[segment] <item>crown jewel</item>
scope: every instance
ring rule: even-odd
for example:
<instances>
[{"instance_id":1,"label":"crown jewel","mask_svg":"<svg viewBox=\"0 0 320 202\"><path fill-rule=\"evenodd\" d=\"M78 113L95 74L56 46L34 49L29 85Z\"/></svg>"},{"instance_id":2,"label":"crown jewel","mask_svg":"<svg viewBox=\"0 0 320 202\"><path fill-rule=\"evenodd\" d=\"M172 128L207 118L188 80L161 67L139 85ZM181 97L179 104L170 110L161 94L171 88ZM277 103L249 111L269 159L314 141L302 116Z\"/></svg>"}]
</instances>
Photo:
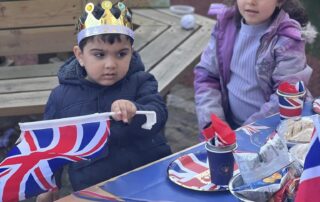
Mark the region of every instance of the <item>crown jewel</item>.
<instances>
[{"instance_id":1,"label":"crown jewel","mask_svg":"<svg viewBox=\"0 0 320 202\"><path fill-rule=\"evenodd\" d=\"M103 34L110 34L114 33L127 35L134 39L134 35L133 28L131 20L132 20L132 15L128 8L126 7L124 3L120 2L113 4L109 1L104 1L101 3L101 7L97 6L97 7L92 3L87 3L85 7L86 16L85 19L79 17L79 21L77 25L78 32L79 32L77 37L78 45L81 41L81 40L87 37L92 36Z\"/></svg>"}]
</instances>

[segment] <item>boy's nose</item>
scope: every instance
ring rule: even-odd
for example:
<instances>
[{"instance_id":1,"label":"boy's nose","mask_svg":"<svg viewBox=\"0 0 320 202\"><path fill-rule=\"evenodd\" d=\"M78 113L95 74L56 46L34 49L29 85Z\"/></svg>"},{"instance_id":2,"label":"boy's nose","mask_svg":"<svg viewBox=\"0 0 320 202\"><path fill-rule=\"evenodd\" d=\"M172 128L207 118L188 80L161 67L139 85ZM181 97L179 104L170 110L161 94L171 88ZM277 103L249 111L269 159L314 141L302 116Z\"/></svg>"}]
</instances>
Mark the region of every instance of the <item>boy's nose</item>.
<instances>
[{"instance_id":1,"label":"boy's nose","mask_svg":"<svg viewBox=\"0 0 320 202\"><path fill-rule=\"evenodd\" d=\"M116 67L116 63L114 59L114 58L111 57L107 57L104 64L105 68L110 69L112 69Z\"/></svg>"}]
</instances>

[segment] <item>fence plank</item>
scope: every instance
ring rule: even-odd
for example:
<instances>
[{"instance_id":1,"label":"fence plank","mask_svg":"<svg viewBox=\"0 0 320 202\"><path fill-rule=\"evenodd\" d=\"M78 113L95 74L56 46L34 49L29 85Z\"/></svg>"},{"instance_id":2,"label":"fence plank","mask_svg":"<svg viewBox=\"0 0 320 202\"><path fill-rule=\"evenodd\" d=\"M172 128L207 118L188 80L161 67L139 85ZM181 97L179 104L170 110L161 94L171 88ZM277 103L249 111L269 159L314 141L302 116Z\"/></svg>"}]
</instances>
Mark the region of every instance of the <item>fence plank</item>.
<instances>
[{"instance_id":1,"label":"fence plank","mask_svg":"<svg viewBox=\"0 0 320 202\"><path fill-rule=\"evenodd\" d=\"M168 8L170 5L170 0L125 0L124 3L130 8ZM83 5L84 5L88 2L92 2L94 3L101 2L101 0L85 0ZM111 0L114 3L119 1L117 0Z\"/></svg>"},{"instance_id":2,"label":"fence plank","mask_svg":"<svg viewBox=\"0 0 320 202\"><path fill-rule=\"evenodd\" d=\"M15 79L28 78L33 78L47 76L56 76L59 69L59 67L64 63L59 63L42 64L30 65L15 66L1 67L0 70L0 82L3 80Z\"/></svg>"},{"instance_id":3,"label":"fence plank","mask_svg":"<svg viewBox=\"0 0 320 202\"><path fill-rule=\"evenodd\" d=\"M76 42L75 30L74 26L65 26L61 27L54 27L42 28L28 29L6 30L0 30L0 56L14 55L27 54L52 53L63 52L72 51L73 46Z\"/></svg>"},{"instance_id":4,"label":"fence plank","mask_svg":"<svg viewBox=\"0 0 320 202\"><path fill-rule=\"evenodd\" d=\"M33 114L38 114L43 113L45 105L49 96L51 91L47 91L29 92L24 93L6 94L0 94L1 105L0 116L22 115Z\"/></svg>"},{"instance_id":5,"label":"fence plank","mask_svg":"<svg viewBox=\"0 0 320 202\"><path fill-rule=\"evenodd\" d=\"M81 12L81 0L29 0L27 1L0 1L0 29L26 27L38 27L47 26L64 25L68 25L75 24L76 20L79 16Z\"/></svg>"}]
</instances>

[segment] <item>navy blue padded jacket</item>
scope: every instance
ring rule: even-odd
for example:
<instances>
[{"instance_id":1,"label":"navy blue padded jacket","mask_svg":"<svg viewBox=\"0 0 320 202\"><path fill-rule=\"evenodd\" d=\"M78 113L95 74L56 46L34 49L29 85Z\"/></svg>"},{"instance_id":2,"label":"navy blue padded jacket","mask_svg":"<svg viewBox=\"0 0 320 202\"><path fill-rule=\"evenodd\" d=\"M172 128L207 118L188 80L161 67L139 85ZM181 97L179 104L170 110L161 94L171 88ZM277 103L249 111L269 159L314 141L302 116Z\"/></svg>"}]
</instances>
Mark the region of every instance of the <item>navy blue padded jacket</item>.
<instances>
[{"instance_id":1,"label":"navy blue padded jacket","mask_svg":"<svg viewBox=\"0 0 320 202\"><path fill-rule=\"evenodd\" d=\"M69 177L74 190L79 190L115 176L135 168L163 157L171 153L170 147L166 143L163 131L168 115L166 105L162 98L158 92L158 84L153 75L144 71L144 66L138 53L134 51L130 64L129 70L127 74L124 78L113 85L108 87L93 83L85 79L86 73L83 67L82 68L74 56L68 59L58 72L59 85L52 90L45 109L44 119L54 119L84 115L100 112L109 112L114 101L120 99L124 99L132 101L136 106L138 110L142 110L155 111L157 115L157 122L151 130L142 129L141 126L146 120L145 115L136 115L129 124L112 120L110 129L111 133L107 144L102 155L92 160L74 163L69 166Z\"/></svg>"}]
</instances>

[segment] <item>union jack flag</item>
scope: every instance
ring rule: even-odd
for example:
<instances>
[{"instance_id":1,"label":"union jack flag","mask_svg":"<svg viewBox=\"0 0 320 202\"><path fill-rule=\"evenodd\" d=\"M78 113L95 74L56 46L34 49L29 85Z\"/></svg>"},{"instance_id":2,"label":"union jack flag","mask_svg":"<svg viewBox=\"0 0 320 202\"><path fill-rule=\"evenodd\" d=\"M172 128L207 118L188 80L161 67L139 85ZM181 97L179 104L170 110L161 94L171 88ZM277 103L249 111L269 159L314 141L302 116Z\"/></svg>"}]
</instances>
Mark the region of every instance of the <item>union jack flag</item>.
<instances>
[{"instance_id":1,"label":"union jack flag","mask_svg":"<svg viewBox=\"0 0 320 202\"><path fill-rule=\"evenodd\" d=\"M171 163L168 170L169 178L171 180L177 184L190 189L206 191L222 191L227 190L227 186L217 185L211 183L210 173L209 168L206 151L199 153L191 153L180 157ZM234 174L239 172L237 164L235 164L234 170Z\"/></svg>"},{"instance_id":2,"label":"union jack flag","mask_svg":"<svg viewBox=\"0 0 320 202\"><path fill-rule=\"evenodd\" d=\"M314 117L314 122L316 130L316 131L313 136L308 152L306 156L304 166L304 170L301 176L296 198L295 197L295 201L300 202L308 202L315 201L320 198L320 160L319 156L320 152L320 130L319 117L318 115Z\"/></svg>"},{"instance_id":3,"label":"union jack flag","mask_svg":"<svg viewBox=\"0 0 320 202\"><path fill-rule=\"evenodd\" d=\"M103 113L77 117L53 120L33 122L20 124L21 133L20 137L20 141L8 154L7 158L0 163L0 201L9 202L22 200L56 188L56 184L54 178L53 173L64 165L69 163L92 158L98 155L106 143L110 134L109 113Z\"/></svg>"},{"instance_id":4,"label":"union jack flag","mask_svg":"<svg viewBox=\"0 0 320 202\"><path fill-rule=\"evenodd\" d=\"M280 102L279 109L281 119L286 119L292 117L296 117L300 116L302 111L303 101L302 97L282 97L284 98L279 98L279 104Z\"/></svg>"}]
</instances>

